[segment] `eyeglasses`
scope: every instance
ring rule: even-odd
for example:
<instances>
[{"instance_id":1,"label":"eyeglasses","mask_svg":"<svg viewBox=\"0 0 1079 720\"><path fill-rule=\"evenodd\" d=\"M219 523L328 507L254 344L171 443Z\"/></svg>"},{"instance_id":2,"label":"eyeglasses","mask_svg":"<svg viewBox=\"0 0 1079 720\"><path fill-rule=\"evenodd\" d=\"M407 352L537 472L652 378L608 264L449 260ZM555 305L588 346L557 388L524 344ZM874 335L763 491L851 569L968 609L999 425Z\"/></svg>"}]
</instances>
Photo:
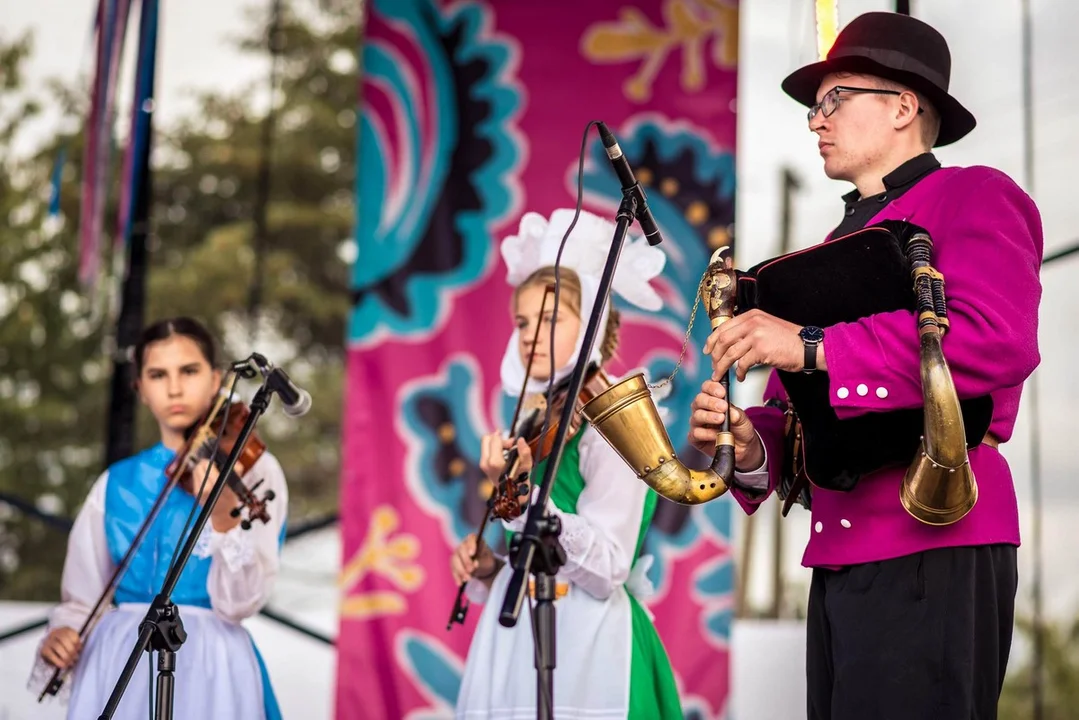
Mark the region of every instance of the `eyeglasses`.
<instances>
[{"instance_id":1,"label":"eyeglasses","mask_svg":"<svg viewBox=\"0 0 1079 720\"><path fill-rule=\"evenodd\" d=\"M841 100L840 93L860 93L890 95L902 95L900 91L870 88L862 88L842 86L836 86L827 92L820 102L810 107L807 114L807 121L812 121L818 111L822 112L824 117L830 117L838 108ZM924 111L919 107L919 115Z\"/></svg>"}]
</instances>

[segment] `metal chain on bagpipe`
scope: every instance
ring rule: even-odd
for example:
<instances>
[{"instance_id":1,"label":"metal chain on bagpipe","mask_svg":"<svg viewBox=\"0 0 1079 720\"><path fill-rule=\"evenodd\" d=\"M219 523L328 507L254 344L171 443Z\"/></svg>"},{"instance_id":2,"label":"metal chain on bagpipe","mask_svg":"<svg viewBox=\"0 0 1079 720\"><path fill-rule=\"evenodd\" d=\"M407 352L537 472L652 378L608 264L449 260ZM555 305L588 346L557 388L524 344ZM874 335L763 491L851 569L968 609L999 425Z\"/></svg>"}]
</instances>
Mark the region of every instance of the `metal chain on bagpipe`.
<instances>
[{"instance_id":1,"label":"metal chain on bagpipe","mask_svg":"<svg viewBox=\"0 0 1079 720\"><path fill-rule=\"evenodd\" d=\"M670 383L678 373L682 364L691 336L696 314L700 304L701 296L699 289L707 274L707 269L702 274L701 279L698 284L698 288L681 349L679 357L671 374L659 382L654 384L648 384L649 389L659 389Z\"/></svg>"}]
</instances>

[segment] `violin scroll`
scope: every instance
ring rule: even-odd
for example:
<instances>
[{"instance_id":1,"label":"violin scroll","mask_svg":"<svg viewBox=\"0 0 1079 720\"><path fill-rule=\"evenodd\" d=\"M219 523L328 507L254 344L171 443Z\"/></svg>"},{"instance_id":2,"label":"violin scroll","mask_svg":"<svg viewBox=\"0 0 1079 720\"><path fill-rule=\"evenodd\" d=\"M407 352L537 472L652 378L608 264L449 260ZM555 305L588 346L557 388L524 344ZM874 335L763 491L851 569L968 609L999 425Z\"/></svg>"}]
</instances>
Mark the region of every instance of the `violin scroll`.
<instances>
[{"instance_id":1,"label":"violin scroll","mask_svg":"<svg viewBox=\"0 0 1079 720\"><path fill-rule=\"evenodd\" d=\"M523 472L518 474L516 478L510 479L507 472L498 480L498 490L492 495L491 512L497 518L510 521L520 516L523 512L523 504L528 495L528 485L529 472Z\"/></svg>"},{"instance_id":2,"label":"violin scroll","mask_svg":"<svg viewBox=\"0 0 1079 720\"><path fill-rule=\"evenodd\" d=\"M258 498L254 491L262 484L264 480L259 480L249 491L240 479L234 482L228 482L229 486L237 495L242 502L229 513L232 518L240 517L245 508L248 512L248 517L241 520L240 527L245 530L249 530L252 525L252 520L257 520L265 524L270 521L271 517L266 509L268 503L275 499L275 494L273 490L267 490L262 499Z\"/></svg>"}]
</instances>

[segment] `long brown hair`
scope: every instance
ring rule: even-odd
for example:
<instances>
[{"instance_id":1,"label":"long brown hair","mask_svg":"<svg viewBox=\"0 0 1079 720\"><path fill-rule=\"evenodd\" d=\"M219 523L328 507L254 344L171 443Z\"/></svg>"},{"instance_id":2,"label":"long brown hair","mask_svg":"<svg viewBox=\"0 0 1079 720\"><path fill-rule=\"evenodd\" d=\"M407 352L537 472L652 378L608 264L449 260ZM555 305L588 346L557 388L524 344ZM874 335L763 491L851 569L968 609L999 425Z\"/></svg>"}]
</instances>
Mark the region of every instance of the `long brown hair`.
<instances>
[{"instance_id":1,"label":"long brown hair","mask_svg":"<svg viewBox=\"0 0 1079 720\"><path fill-rule=\"evenodd\" d=\"M574 270L567 268L559 268L558 277L560 290L559 295L559 305L567 307L580 317L582 292L579 276ZM619 342L620 314L614 307L610 307L605 332L600 344L600 353L604 366L616 355ZM555 284L555 267L546 266L536 270L515 288L512 299L515 307L519 294L525 288ZM582 322L587 322L588 318L581 318Z\"/></svg>"}]
</instances>

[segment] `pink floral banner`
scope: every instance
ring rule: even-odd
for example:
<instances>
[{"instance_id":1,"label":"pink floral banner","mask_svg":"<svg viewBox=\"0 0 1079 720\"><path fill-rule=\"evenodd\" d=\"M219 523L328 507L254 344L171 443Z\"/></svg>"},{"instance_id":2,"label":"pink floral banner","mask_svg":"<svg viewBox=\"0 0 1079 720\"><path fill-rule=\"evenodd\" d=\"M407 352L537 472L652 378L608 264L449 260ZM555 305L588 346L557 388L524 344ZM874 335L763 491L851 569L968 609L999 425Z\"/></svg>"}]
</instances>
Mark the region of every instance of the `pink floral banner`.
<instances>
[{"instance_id":1,"label":"pink floral banner","mask_svg":"<svg viewBox=\"0 0 1079 720\"><path fill-rule=\"evenodd\" d=\"M738 12L735 0L693 0L498 2L411 0L372 0L365 18L356 233L359 255L353 269L342 487L343 561L337 716L346 720L450 717L479 608L473 608L464 626L445 629L457 590L447 564L452 547L480 524L485 489L477 465L481 435L508 423L514 402L499 389L499 362L512 328L499 241L516 230L521 213L574 206L582 132L591 119L610 126L640 180L647 185L651 208L663 232L667 264L655 286L666 304L656 313L623 306L622 345L615 373L645 367L652 378L667 377L679 360L699 277L714 246L730 243L734 214ZM726 717L734 573L729 545L731 504L726 497L692 510L662 500L644 550L656 558L649 574L658 591L649 604L675 668L688 718ZM691 399L710 370L700 353L709 325L698 321L668 398L667 430L677 446L685 443ZM621 189L593 128L586 142L585 208L613 219Z\"/></svg>"}]
</instances>

